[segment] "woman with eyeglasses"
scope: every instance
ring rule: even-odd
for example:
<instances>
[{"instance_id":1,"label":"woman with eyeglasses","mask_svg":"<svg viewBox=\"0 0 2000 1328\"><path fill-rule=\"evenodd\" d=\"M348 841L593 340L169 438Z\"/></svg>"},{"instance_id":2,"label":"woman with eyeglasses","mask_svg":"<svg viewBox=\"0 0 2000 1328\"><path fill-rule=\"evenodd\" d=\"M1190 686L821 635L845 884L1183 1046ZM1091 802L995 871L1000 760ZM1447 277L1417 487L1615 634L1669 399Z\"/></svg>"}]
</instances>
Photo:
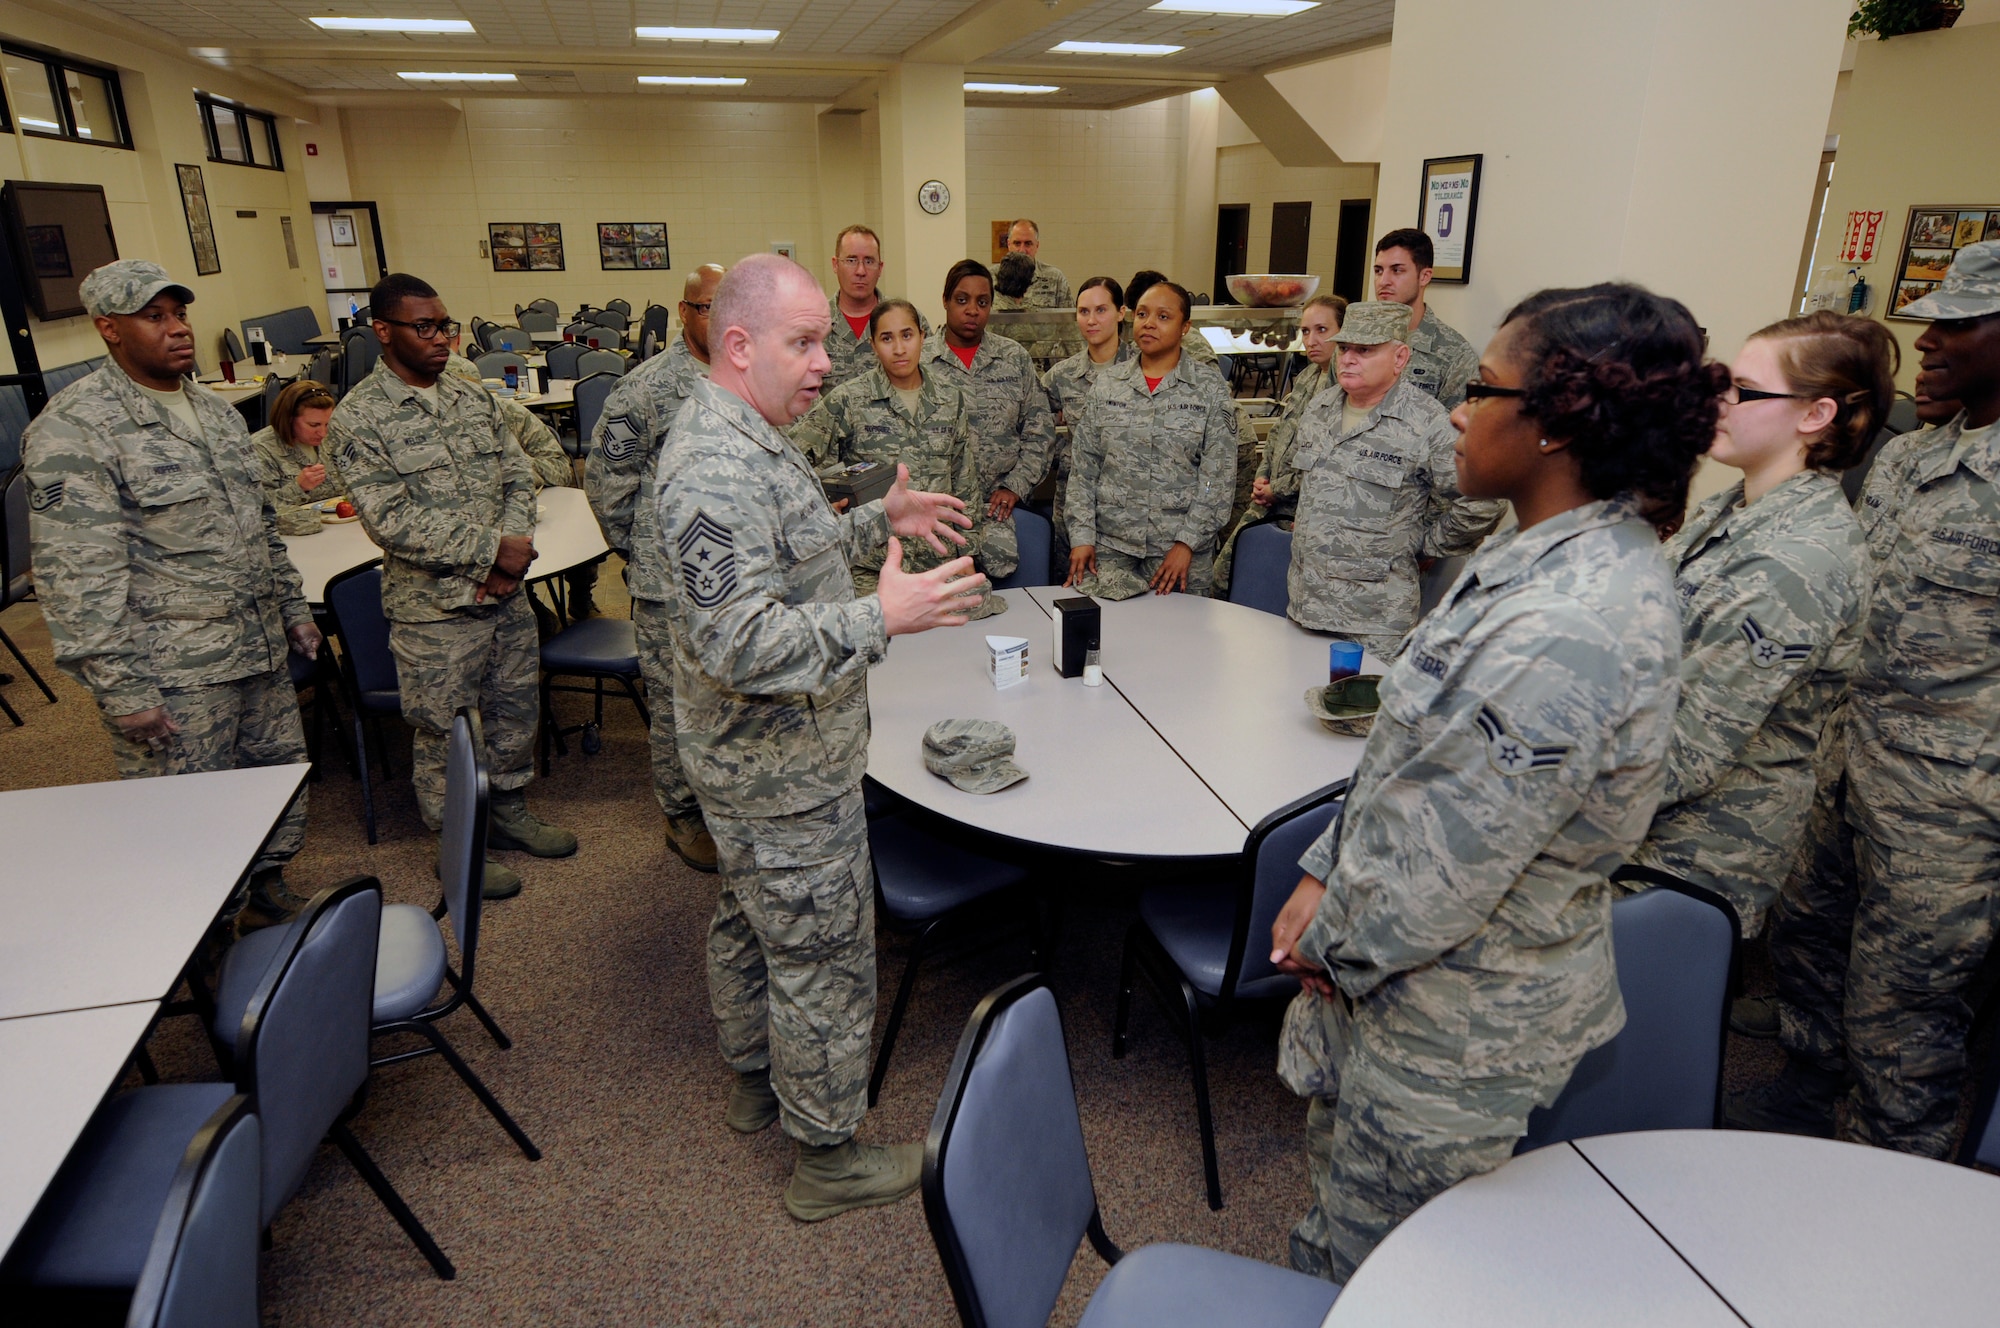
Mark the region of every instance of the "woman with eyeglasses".
<instances>
[{"instance_id":1,"label":"woman with eyeglasses","mask_svg":"<svg viewBox=\"0 0 2000 1328\"><path fill-rule=\"evenodd\" d=\"M1841 486L1840 473L1861 459L1892 404L1899 348L1880 322L1821 311L1772 324L1750 337L1733 364L1710 457L1743 472L1742 480L1701 503L1663 550L1677 583L1684 636L1680 699L1664 797L1635 861L1718 892L1734 906L1745 938L1754 936L1788 873L1815 796L1813 758L1859 656L1872 576L1863 532Z\"/></svg>"},{"instance_id":2,"label":"woman with eyeglasses","mask_svg":"<svg viewBox=\"0 0 2000 1328\"><path fill-rule=\"evenodd\" d=\"M1611 874L1639 844L1659 797L1679 689L1681 632L1673 580L1660 556L1657 529L1680 519L1693 470L1713 437L1725 370L1704 362L1703 335L1685 306L1627 284L1539 292L1511 310L1486 349L1465 401L1452 412L1458 488L1470 498L1510 500L1520 527L1486 542L1379 683L1380 707L1339 818L1300 860L1305 874L1272 928L1273 962L1306 986L1288 1017L1281 1063L1292 1087L1310 1097L1306 1148L1314 1203L1290 1236L1294 1267L1340 1283L1401 1220L1448 1186L1506 1163L1536 1107L1554 1103L1585 1053L1614 1037L1624 1021L1610 934Z\"/></svg>"},{"instance_id":3,"label":"woman with eyeglasses","mask_svg":"<svg viewBox=\"0 0 2000 1328\"><path fill-rule=\"evenodd\" d=\"M264 489L276 513L280 535L311 535L321 529L321 514L313 504L343 496L336 469L322 456L321 448L336 401L328 387L316 381L301 379L283 389L271 406L269 425L250 438L259 464Z\"/></svg>"}]
</instances>

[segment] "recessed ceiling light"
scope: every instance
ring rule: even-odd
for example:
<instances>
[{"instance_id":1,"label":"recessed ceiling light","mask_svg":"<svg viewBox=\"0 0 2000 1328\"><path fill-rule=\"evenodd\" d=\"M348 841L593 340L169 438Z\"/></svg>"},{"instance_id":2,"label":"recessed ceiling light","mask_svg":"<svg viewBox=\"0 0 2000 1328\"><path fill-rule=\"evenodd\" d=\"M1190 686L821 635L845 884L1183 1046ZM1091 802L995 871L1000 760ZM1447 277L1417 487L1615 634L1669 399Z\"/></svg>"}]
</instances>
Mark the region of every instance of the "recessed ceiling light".
<instances>
[{"instance_id":1,"label":"recessed ceiling light","mask_svg":"<svg viewBox=\"0 0 2000 1328\"><path fill-rule=\"evenodd\" d=\"M1318 6L1319 0L1158 0L1150 9L1158 11L1243 16L1290 16Z\"/></svg>"},{"instance_id":2,"label":"recessed ceiling light","mask_svg":"<svg viewBox=\"0 0 2000 1328\"><path fill-rule=\"evenodd\" d=\"M964 91L975 92L1021 94L1044 94L1053 93L1060 90L1059 85L1038 85L997 82L967 82L963 84Z\"/></svg>"},{"instance_id":3,"label":"recessed ceiling light","mask_svg":"<svg viewBox=\"0 0 2000 1328\"><path fill-rule=\"evenodd\" d=\"M313 17L309 21L324 30L345 31L396 32L434 34L474 34L475 30L471 22L460 19L381 18L363 17Z\"/></svg>"},{"instance_id":4,"label":"recessed ceiling light","mask_svg":"<svg viewBox=\"0 0 2000 1328\"><path fill-rule=\"evenodd\" d=\"M749 43L774 43L782 35L780 30L766 29L705 27L641 26L634 29L637 38L649 40Z\"/></svg>"},{"instance_id":5,"label":"recessed ceiling light","mask_svg":"<svg viewBox=\"0 0 2000 1328\"><path fill-rule=\"evenodd\" d=\"M1109 55L1162 56L1178 52L1185 48L1178 45L1077 41L1064 41L1049 49L1056 53L1076 53Z\"/></svg>"},{"instance_id":6,"label":"recessed ceiling light","mask_svg":"<svg viewBox=\"0 0 2000 1328\"><path fill-rule=\"evenodd\" d=\"M637 83L644 85L726 86L741 86L747 83L746 77L673 75L669 76L643 76L637 76Z\"/></svg>"},{"instance_id":7,"label":"recessed ceiling light","mask_svg":"<svg viewBox=\"0 0 2000 1328\"><path fill-rule=\"evenodd\" d=\"M509 83L518 81L514 73L480 72L399 72L397 77L411 81L439 81Z\"/></svg>"}]
</instances>

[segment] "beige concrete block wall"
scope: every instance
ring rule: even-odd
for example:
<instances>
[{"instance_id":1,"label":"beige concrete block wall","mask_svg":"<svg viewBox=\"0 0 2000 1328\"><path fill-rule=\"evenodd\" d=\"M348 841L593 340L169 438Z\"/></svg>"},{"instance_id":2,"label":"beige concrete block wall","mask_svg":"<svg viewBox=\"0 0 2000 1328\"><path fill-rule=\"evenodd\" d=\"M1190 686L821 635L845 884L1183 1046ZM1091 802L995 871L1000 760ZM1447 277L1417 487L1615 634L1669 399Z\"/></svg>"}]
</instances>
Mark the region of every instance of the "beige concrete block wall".
<instances>
[{"instance_id":1,"label":"beige concrete block wall","mask_svg":"<svg viewBox=\"0 0 2000 1328\"><path fill-rule=\"evenodd\" d=\"M1261 143L1219 148L1216 193L1217 206L1249 203L1250 217L1247 265L1250 271L1268 271L1274 202L1310 202L1312 206L1308 271L1322 276L1322 289L1330 291L1341 201L1375 197L1377 168L1373 165L1284 168ZM1200 274L1198 290L1212 283L1212 270Z\"/></svg>"}]
</instances>

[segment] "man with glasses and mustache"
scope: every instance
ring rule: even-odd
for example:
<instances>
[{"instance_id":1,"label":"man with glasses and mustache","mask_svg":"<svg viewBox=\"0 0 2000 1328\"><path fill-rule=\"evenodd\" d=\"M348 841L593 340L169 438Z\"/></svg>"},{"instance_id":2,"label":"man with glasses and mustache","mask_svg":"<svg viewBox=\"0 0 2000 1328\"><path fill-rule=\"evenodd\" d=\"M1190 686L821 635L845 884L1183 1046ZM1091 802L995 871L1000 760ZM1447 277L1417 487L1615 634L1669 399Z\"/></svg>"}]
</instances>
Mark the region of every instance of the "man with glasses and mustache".
<instances>
[{"instance_id":1,"label":"man with glasses and mustache","mask_svg":"<svg viewBox=\"0 0 2000 1328\"><path fill-rule=\"evenodd\" d=\"M577 851L575 835L539 821L525 807L538 713L539 644L534 614L520 586L533 557L534 481L529 458L510 436L496 400L482 388L444 372L458 326L433 288L415 276L392 272L371 291L369 305L383 354L370 374L346 394L332 417L326 446L336 458L365 531L384 550L382 596L398 668L403 716L413 727L412 776L422 820L435 833L442 825L448 732L457 708L473 705L481 715L491 775L490 848L522 850L538 857L565 857ZM484 896L503 899L520 891L519 874L489 859L484 872Z\"/></svg>"},{"instance_id":2,"label":"man with glasses and mustache","mask_svg":"<svg viewBox=\"0 0 2000 1328\"><path fill-rule=\"evenodd\" d=\"M822 393L828 393L841 384L878 367L867 323L881 299L877 289L884 270L879 238L869 227L857 224L845 227L837 236L832 266L838 293L830 301L831 329L823 344L832 366L822 382Z\"/></svg>"}]
</instances>

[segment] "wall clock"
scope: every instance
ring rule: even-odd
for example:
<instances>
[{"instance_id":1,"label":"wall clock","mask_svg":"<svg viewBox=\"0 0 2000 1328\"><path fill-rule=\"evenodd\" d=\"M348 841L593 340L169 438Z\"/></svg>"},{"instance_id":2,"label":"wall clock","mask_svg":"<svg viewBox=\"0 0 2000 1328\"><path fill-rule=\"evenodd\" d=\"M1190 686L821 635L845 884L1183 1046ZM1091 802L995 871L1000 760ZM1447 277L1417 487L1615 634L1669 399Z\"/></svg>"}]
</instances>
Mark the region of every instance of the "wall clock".
<instances>
[{"instance_id":1,"label":"wall clock","mask_svg":"<svg viewBox=\"0 0 2000 1328\"><path fill-rule=\"evenodd\" d=\"M930 180L921 185L918 192L918 201L921 208L930 215L940 215L948 209L951 199L950 189L942 182L937 180Z\"/></svg>"}]
</instances>

